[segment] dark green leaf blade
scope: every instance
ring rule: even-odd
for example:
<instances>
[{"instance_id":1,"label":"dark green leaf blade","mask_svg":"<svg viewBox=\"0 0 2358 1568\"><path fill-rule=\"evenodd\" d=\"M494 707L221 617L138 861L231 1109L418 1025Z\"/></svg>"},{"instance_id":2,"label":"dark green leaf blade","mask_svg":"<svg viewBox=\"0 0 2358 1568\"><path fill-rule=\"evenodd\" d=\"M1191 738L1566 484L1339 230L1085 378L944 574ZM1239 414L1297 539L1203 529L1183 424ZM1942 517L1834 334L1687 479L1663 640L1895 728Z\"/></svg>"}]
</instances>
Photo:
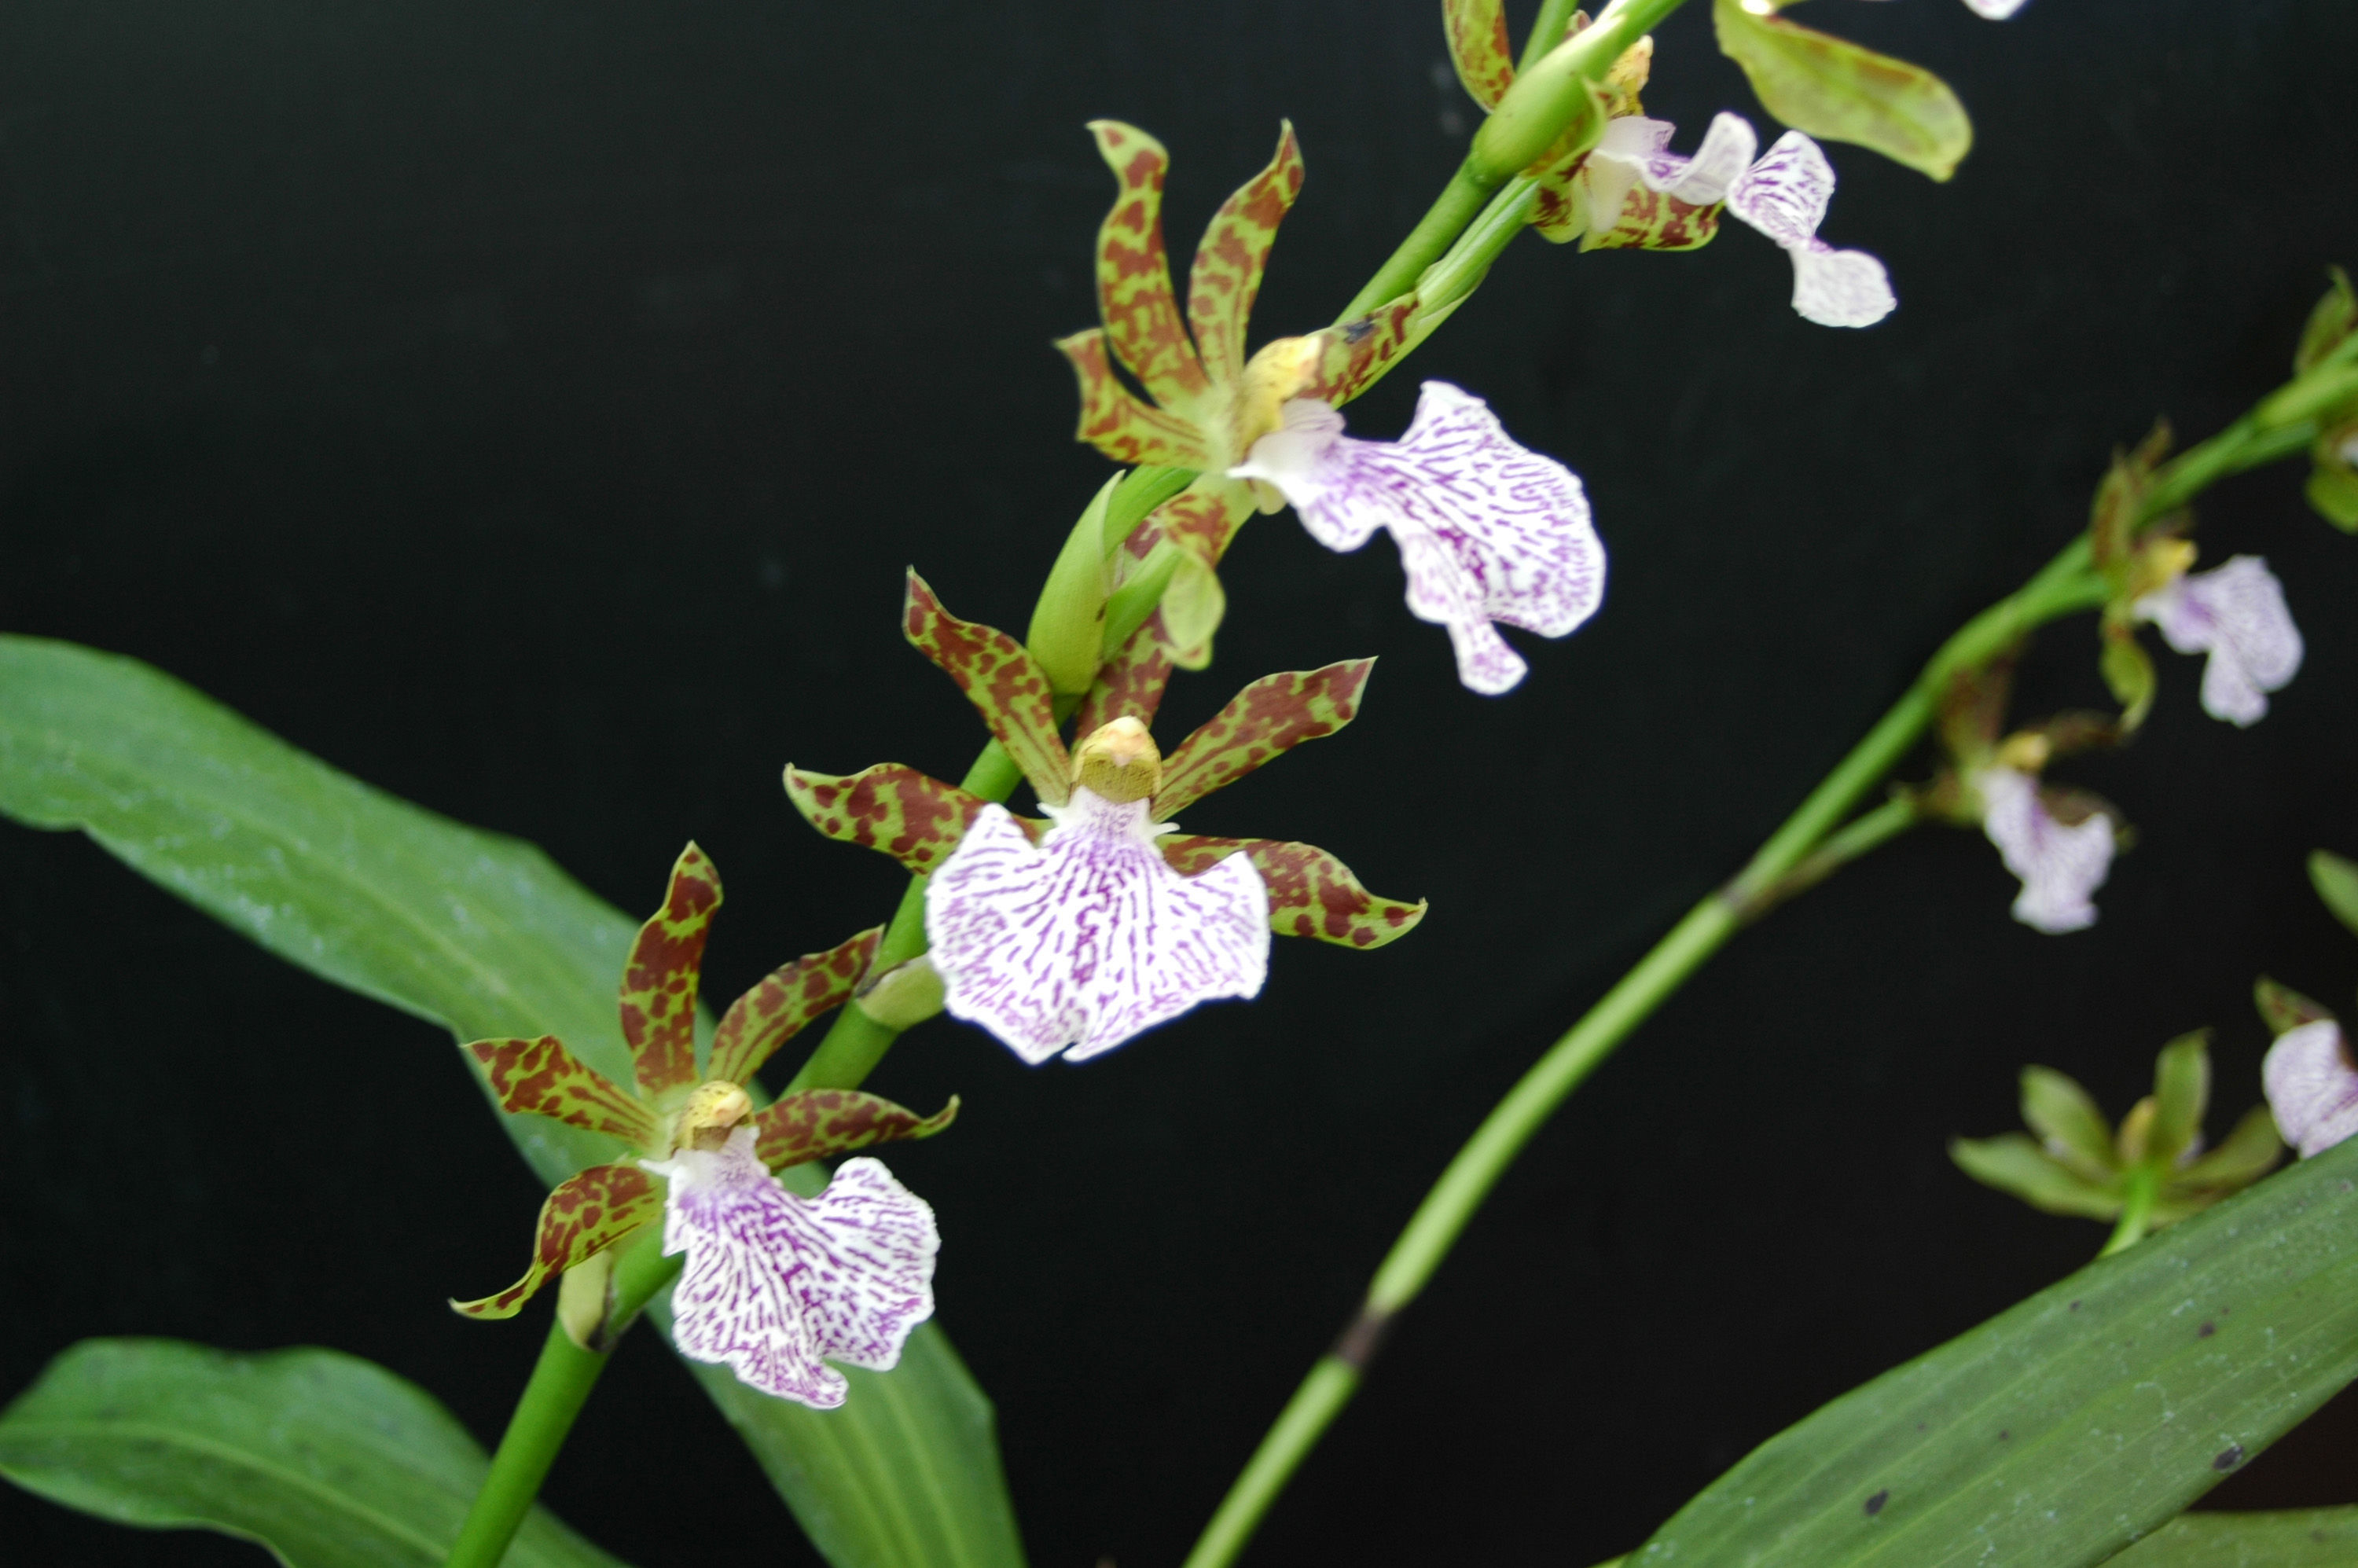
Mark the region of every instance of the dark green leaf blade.
<instances>
[{"instance_id":1,"label":"dark green leaf blade","mask_svg":"<svg viewBox=\"0 0 2358 1568\"><path fill-rule=\"evenodd\" d=\"M0 635L0 813L34 827L83 830L126 863L300 968L449 1028L461 1039L557 1033L584 1063L622 1082L633 1071L616 1013L616 989L637 923L581 888L534 845L453 822L344 775L147 665L62 642ZM719 1401L823 1554L840 1568L929 1568L932 1563L1021 1564L1022 1549L990 1428L989 1403L933 1323L918 1327L895 1373L854 1375L857 1390L890 1384L894 1392L824 1413L752 1396ZM620 1154L619 1142L538 1117L499 1117L502 1126L546 1184ZM946 1498L922 1489L935 1473L961 1477ZM533 1216L517 1215L518 1258L529 1249ZM917 1520L914 1552L895 1519Z\"/></svg>"},{"instance_id":2,"label":"dark green leaf blade","mask_svg":"<svg viewBox=\"0 0 2358 1568\"><path fill-rule=\"evenodd\" d=\"M369 1361L313 1347L242 1356L170 1339L92 1339L70 1347L0 1417L0 1475L50 1500L124 1524L157 1529L204 1528L258 1542L293 1568L432 1568L444 1561L489 1462L467 1431L425 1391ZM508 1552L508 1568L620 1568L620 1563L536 1506Z\"/></svg>"},{"instance_id":3,"label":"dark green leaf blade","mask_svg":"<svg viewBox=\"0 0 2358 1568\"><path fill-rule=\"evenodd\" d=\"M2185 1514L2111 1560L2122 1568L2358 1568L2358 1508L2344 1507L2263 1512L2208 1512Z\"/></svg>"},{"instance_id":4,"label":"dark green leaf blade","mask_svg":"<svg viewBox=\"0 0 2358 1568\"><path fill-rule=\"evenodd\" d=\"M1832 1402L1759 1447L1687 1505L1629 1563L1693 1568L1900 1568L2001 1562L2012 1568L2079 1568L2100 1562L2166 1521L2358 1376L2358 1144L2353 1140L2075 1275L1931 1352Z\"/></svg>"}]
</instances>

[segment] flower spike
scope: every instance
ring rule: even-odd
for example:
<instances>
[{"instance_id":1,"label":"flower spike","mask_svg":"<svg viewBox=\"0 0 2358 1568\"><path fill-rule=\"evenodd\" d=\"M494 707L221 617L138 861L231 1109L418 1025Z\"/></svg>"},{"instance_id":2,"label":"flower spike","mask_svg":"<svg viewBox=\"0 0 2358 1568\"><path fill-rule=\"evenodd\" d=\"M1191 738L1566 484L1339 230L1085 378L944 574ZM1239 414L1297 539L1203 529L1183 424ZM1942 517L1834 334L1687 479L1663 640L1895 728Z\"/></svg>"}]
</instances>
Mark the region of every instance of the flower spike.
<instances>
[{"instance_id":1,"label":"flower spike","mask_svg":"<svg viewBox=\"0 0 2358 1568\"><path fill-rule=\"evenodd\" d=\"M645 1162L648 1170L666 1178L665 1252L687 1256L673 1296L675 1346L692 1359L729 1365L749 1387L821 1410L841 1406L849 1386L826 1359L881 1371L895 1366L909 1333L934 1312L931 1280L939 1240L932 1211L871 1158L849 1160L817 1198L802 1199L782 1187L756 1156L752 1130L740 1127L719 1150L685 1149L669 1161Z\"/></svg>"},{"instance_id":2,"label":"flower spike","mask_svg":"<svg viewBox=\"0 0 2358 1568\"><path fill-rule=\"evenodd\" d=\"M651 1098L695 1080L694 1039L699 969L710 920L722 899L719 880L708 859L691 842L676 862L665 906L643 925L634 941L624 971L621 998L621 1023L633 1059L636 1082L642 1097Z\"/></svg>"},{"instance_id":3,"label":"flower spike","mask_svg":"<svg viewBox=\"0 0 2358 1568\"><path fill-rule=\"evenodd\" d=\"M711 1078L740 1084L749 1083L772 1055L813 1019L849 1000L868 969L882 930L870 929L825 952L806 956L781 967L737 999L724 1015L713 1037L709 1070Z\"/></svg>"},{"instance_id":4,"label":"flower spike","mask_svg":"<svg viewBox=\"0 0 2358 1568\"><path fill-rule=\"evenodd\" d=\"M1463 685L1489 696L1518 685L1528 668L1493 627L1499 621L1552 637L1564 636L1596 611L1604 591L1605 557L1580 481L1566 467L1513 443L1483 401L1443 382L1427 382L1412 426L1396 444L1345 438L1341 416L1324 405L1301 399L1285 406L1283 428L1261 439L1230 475L1266 481L1285 495L1314 538L1338 552L1359 548L1379 527L1390 531L1400 548L1412 612L1449 629Z\"/></svg>"},{"instance_id":5,"label":"flower spike","mask_svg":"<svg viewBox=\"0 0 2358 1568\"><path fill-rule=\"evenodd\" d=\"M2247 728L2268 711L2267 694L2288 686L2301 665L2305 645L2286 605L2281 585L2260 557L2236 556L2211 572L2180 576L2134 603L2135 617L2157 624L2170 647L2182 654L2208 654L2201 687L2201 704L2210 716Z\"/></svg>"},{"instance_id":6,"label":"flower spike","mask_svg":"<svg viewBox=\"0 0 2358 1568\"><path fill-rule=\"evenodd\" d=\"M553 1276L604 1250L654 1217L660 1203L649 1175L633 1163L597 1165L576 1173L552 1190L541 1208L532 1264L523 1277L505 1290L478 1301L450 1303L461 1314L481 1320L511 1317Z\"/></svg>"}]
</instances>

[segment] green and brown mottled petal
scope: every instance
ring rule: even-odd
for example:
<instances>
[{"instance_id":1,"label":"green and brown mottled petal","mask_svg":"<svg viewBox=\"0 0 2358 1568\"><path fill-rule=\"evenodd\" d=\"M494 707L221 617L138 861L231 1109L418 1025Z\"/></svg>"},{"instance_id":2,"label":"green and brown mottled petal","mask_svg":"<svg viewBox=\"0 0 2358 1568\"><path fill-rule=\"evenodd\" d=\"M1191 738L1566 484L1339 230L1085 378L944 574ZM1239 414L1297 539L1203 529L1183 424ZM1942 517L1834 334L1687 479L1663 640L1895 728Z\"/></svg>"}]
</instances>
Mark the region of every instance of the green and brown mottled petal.
<instances>
[{"instance_id":1,"label":"green and brown mottled petal","mask_svg":"<svg viewBox=\"0 0 2358 1568\"><path fill-rule=\"evenodd\" d=\"M1444 0L1444 27L1452 59L1463 86L1486 112L1495 111L1517 76L1501 0Z\"/></svg>"},{"instance_id":2,"label":"green and brown mottled petal","mask_svg":"<svg viewBox=\"0 0 2358 1568\"><path fill-rule=\"evenodd\" d=\"M655 1147L658 1124L653 1111L608 1078L579 1061L555 1035L469 1042L464 1047L481 1065L503 1109L514 1114L538 1114L589 1130L617 1137L644 1150Z\"/></svg>"},{"instance_id":3,"label":"green and brown mottled petal","mask_svg":"<svg viewBox=\"0 0 2358 1568\"><path fill-rule=\"evenodd\" d=\"M1296 395L1338 407L1367 391L1415 341L1418 297L1413 293L1398 297L1349 322L1323 330L1314 336L1320 341L1320 351L1309 380Z\"/></svg>"},{"instance_id":4,"label":"green and brown mottled petal","mask_svg":"<svg viewBox=\"0 0 2358 1568\"><path fill-rule=\"evenodd\" d=\"M1222 788L1296 745L1335 733L1351 720L1375 661L1363 659L1334 664L1311 672L1292 672L1262 677L1245 688L1211 719L1186 738L1164 761L1162 786L1152 800L1152 816L1163 820L1212 791Z\"/></svg>"},{"instance_id":5,"label":"green and brown mottled petal","mask_svg":"<svg viewBox=\"0 0 2358 1568\"><path fill-rule=\"evenodd\" d=\"M1158 841L1167 862L1185 876L1197 874L1238 850L1249 855L1270 890L1271 930L1279 935L1311 937L1359 949L1383 946L1412 929L1427 911L1424 902L1411 904L1369 894L1343 863L1321 849L1296 842L1172 835Z\"/></svg>"},{"instance_id":6,"label":"green and brown mottled petal","mask_svg":"<svg viewBox=\"0 0 2358 1568\"><path fill-rule=\"evenodd\" d=\"M887 762L842 777L806 773L788 765L784 772L785 788L793 804L810 824L827 837L888 853L913 872L929 873L953 850L986 802L980 798L903 764Z\"/></svg>"},{"instance_id":7,"label":"green and brown mottled petal","mask_svg":"<svg viewBox=\"0 0 2358 1568\"><path fill-rule=\"evenodd\" d=\"M716 870L696 845L690 842L675 864L665 905L641 927L625 965L620 997L621 1025L632 1053L639 1094L648 1099L695 1080L694 1037L700 965L710 921L723 896Z\"/></svg>"},{"instance_id":8,"label":"green and brown mottled petal","mask_svg":"<svg viewBox=\"0 0 2358 1568\"><path fill-rule=\"evenodd\" d=\"M1057 731L1050 679L1021 642L998 629L961 621L947 612L925 581L913 571L908 574L903 628L910 642L955 679L1042 800L1061 805L1069 794L1070 761Z\"/></svg>"},{"instance_id":9,"label":"green and brown mottled petal","mask_svg":"<svg viewBox=\"0 0 2358 1568\"><path fill-rule=\"evenodd\" d=\"M1102 329L1090 329L1055 342L1076 371L1082 407L1076 436L1118 463L1159 464L1192 469L1211 467L1213 455L1195 426L1179 416L1148 405L1130 393L1113 373Z\"/></svg>"},{"instance_id":10,"label":"green and brown mottled petal","mask_svg":"<svg viewBox=\"0 0 2358 1568\"><path fill-rule=\"evenodd\" d=\"M1266 168L1228 198L1206 228L1192 264L1188 291L1188 315L1203 365L1214 382L1233 385L1243 373L1248 322L1278 228L1303 185L1304 168L1292 125L1285 122L1273 159ZM1208 467L1208 462L1192 462L1185 466Z\"/></svg>"},{"instance_id":11,"label":"green and brown mottled petal","mask_svg":"<svg viewBox=\"0 0 2358 1568\"><path fill-rule=\"evenodd\" d=\"M1101 666L1095 683L1077 713L1074 733L1084 738L1115 718L1130 717L1151 727L1174 666L1159 612L1150 618L1114 657Z\"/></svg>"},{"instance_id":12,"label":"green and brown mottled petal","mask_svg":"<svg viewBox=\"0 0 2358 1568\"><path fill-rule=\"evenodd\" d=\"M1561 244L1582 237L1587 222L1586 200L1576 178L1589 156L1585 151L1550 168L1537 177L1530 226L1550 243Z\"/></svg>"},{"instance_id":13,"label":"green and brown mottled petal","mask_svg":"<svg viewBox=\"0 0 2358 1568\"><path fill-rule=\"evenodd\" d=\"M1100 228L1097 272L1101 318L1116 353L1158 405L1191 417L1201 412L1213 388L1183 325L1172 283L1161 225L1160 204L1169 158L1158 141L1137 128L1113 121L1096 121L1089 125L1101 156L1120 184L1118 198Z\"/></svg>"},{"instance_id":14,"label":"green and brown mottled petal","mask_svg":"<svg viewBox=\"0 0 2358 1568\"><path fill-rule=\"evenodd\" d=\"M1158 543L1166 538L1189 549L1208 565L1217 565L1242 522L1258 508L1254 493L1249 481L1230 479L1219 472L1203 472L1177 495L1156 509L1131 535L1125 546L1136 558L1144 559Z\"/></svg>"},{"instance_id":15,"label":"green and brown mottled petal","mask_svg":"<svg viewBox=\"0 0 2358 1568\"><path fill-rule=\"evenodd\" d=\"M1720 49L1743 69L1765 109L1788 125L1812 136L1863 145L1939 180L1947 180L1974 139L1970 120L1952 91L1936 75L1921 67L1748 8L1743 0L1714 0L1714 19Z\"/></svg>"},{"instance_id":16,"label":"green and brown mottled petal","mask_svg":"<svg viewBox=\"0 0 2358 1568\"><path fill-rule=\"evenodd\" d=\"M757 1154L773 1171L882 1142L929 1137L948 1126L957 1114L960 1100L953 1095L942 1111L928 1119L879 1097L854 1090L819 1088L784 1097L754 1118Z\"/></svg>"},{"instance_id":17,"label":"green and brown mottled petal","mask_svg":"<svg viewBox=\"0 0 2358 1568\"><path fill-rule=\"evenodd\" d=\"M745 1085L775 1051L814 1019L848 1000L867 971L882 929L868 930L827 951L802 957L778 968L737 999L724 1015L714 1035L708 1076L735 1084Z\"/></svg>"},{"instance_id":18,"label":"green and brown mottled petal","mask_svg":"<svg viewBox=\"0 0 2358 1568\"><path fill-rule=\"evenodd\" d=\"M552 1189L540 1212L532 1265L514 1284L495 1294L475 1301L450 1303L460 1314L481 1319L509 1318L553 1276L606 1249L661 1214L663 1202L654 1178L636 1164L612 1164L586 1168Z\"/></svg>"},{"instance_id":19,"label":"green and brown mottled petal","mask_svg":"<svg viewBox=\"0 0 2358 1568\"><path fill-rule=\"evenodd\" d=\"M1619 212L1611 226L1600 230L1592 225L1580 243L1584 251L1604 248L1631 248L1660 251L1682 251L1699 248L1714 237L1725 203L1696 205L1680 200L1639 180L1632 183L1624 197Z\"/></svg>"}]
</instances>

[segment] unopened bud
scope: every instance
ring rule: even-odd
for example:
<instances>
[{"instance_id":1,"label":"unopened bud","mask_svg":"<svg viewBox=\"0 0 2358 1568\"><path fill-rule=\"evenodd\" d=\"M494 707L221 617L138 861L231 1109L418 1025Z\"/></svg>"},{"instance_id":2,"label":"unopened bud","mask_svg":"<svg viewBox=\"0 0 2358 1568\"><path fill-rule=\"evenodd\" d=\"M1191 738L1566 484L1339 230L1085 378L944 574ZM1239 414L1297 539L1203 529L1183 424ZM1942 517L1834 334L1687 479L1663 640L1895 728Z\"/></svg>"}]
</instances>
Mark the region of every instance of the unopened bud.
<instances>
[{"instance_id":1,"label":"unopened bud","mask_svg":"<svg viewBox=\"0 0 2358 1568\"><path fill-rule=\"evenodd\" d=\"M942 1012L945 1001L944 982L928 957L922 955L871 979L855 996L855 1005L871 1020L899 1033Z\"/></svg>"},{"instance_id":2,"label":"unopened bud","mask_svg":"<svg viewBox=\"0 0 2358 1568\"><path fill-rule=\"evenodd\" d=\"M1474 137L1468 163L1493 189L1552 153L1559 159L1594 146L1602 131L1609 97L1591 78L1606 74L1612 59L1602 55L1597 40L1606 28L1591 28L1566 40L1519 77Z\"/></svg>"},{"instance_id":3,"label":"unopened bud","mask_svg":"<svg viewBox=\"0 0 2358 1568\"><path fill-rule=\"evenodd\" d=\"M1161 787L1161 756L1146 727L1136 719L1124 715L1100 727L1080 743L1075 752L1075 783L1104 799L1117 804L1149 798Z\"/></svg>"},{"instance_id":4,"label":"unopened bud","mask_svg":"<svg viewBox=\"0 0 2358 1568\"><path fill-rule=\"evenodd\" d=\"M568 1338L580 1349L600 1353L611 1347L607 1330L611 1306L612 1251L605 1249L562 1272L556 1314Z\"/></svg>"},{"instance_id":5,"label":"unopened bud","mask_svg":"<svg viewBox=\"0 0 2358 1568\"><path fill-rule=\"evenodd\" d=\"M1053 568L1035 607L1026 636L1027 648L1047 676L1053 691L1064 696L1081 696L1088 690L1098 668L1111 576L1103 540L1105 517L1113 492L1121 481L1119 474L1101 488L1072 530Z\"/></svg>"}]
</instances>

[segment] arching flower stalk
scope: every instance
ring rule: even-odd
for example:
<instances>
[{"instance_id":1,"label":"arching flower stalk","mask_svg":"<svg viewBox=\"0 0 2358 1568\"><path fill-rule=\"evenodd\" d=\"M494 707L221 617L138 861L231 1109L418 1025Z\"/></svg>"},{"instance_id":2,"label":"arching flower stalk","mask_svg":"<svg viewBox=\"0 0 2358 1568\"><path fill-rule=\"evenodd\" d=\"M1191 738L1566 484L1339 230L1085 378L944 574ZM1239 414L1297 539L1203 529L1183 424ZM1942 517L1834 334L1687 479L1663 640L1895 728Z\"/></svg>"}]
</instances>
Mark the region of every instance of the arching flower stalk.
<instances>
[{"instance_id":1,"label":"arching flower stalk","mask_svg":"<svg viewBox=\"0 0 2358 1568\"><path fill-rule=\"evenodd\" d=\"M908 1334L933 1311L931 1279L938 1240L932 1211L871 1158L847 1161L816 1197L789 1193L773 1173L886 1141L931 1136L955 1119L957 1099L931 1119L856 1090L806 1090L757 1110L747 1087L763 1063L813 1019L849 1000L868 968L879 935L875 930L782 967L734 1001L715 1031L705 1073L697 1072L695 1030L702 950L721 889L710 863L692 843L675 865L665 906L639 930L624 970L619 1011L635 1079L630 1091L584 1064L555 1036L476 1041L468 1045L504 1110L542 1115L628 1143L640 1157L587 1168L558 1184L543 1204L532 1264L516 1284L484 1299L451 1304L471 1318L512 1317L550 1278L598 1257L662 1215L665 1253L687 1255L673 1300L675 1344L684 1356L730 1366L749 1387L820 1409L842 1404L848 1385L827 1360L879 1370L893 1367Z\"/></svg>"},{"instance_id":2,"label":"arching flower stalk","mask_svg":"<svg viewBox=\"0 0 2358 1568\"><path fill-rule=\"evenodd\" d=\"M1247 322L1277 226L1303 183L1303 163L1289 126L1270 168L1228 200L1207 230L1189 274L1187 324L1183 327L1160 230L1160 195L1168 158L1157 142L1133 127L1101 121L1091 127L1123 190L1100 232L1098 275L1103 325L1059 343L1077 371L1083 404L1078 437L1117 461L1196 470L1191 486L1151 515L1125 543L1120 568L1126 579L1149 570L1160 552L1178 552L1192 591L1176 580L1163 611L1113 662L1113 686L1161 679L1172 665L1201 665L1220 600L1203 589L1244 516L1293 501L1311 534L1336 549L1355 549L1381 526L1400 542L1415 612L1450 627L1468 687L1500 691L1520 679L1523 665L1490 628L1497 620L1562 636L1594 611L1603 589L1603 556L1578 480L1561 465L1513 444L1476 398L1433 383L1410 434L1398 445L1341 440L1338 407L1373 383L1429 327L1408 295L1344 326L1270 342L1246 358ZM1153 401L1140 400L1112 373L1117 357Z\"/></svg>"},{"instance_id":3,"label":"arching flower stalk","mask_svg":"<svg viewBox=\"0 0 2358 1568\"><path fill-rule=\"evenodd\" d=\"M1099 684L1076 719L1081 743L1069 752L1058 732L1047 678L1024 647L1005 633L951 617L913 573L905 610L909 639L958 682L1052 818L1030 820L899 763L881 763L844 778L786 768L785 788L799 811L826 836L879 849L933 880L927 890L927 933L948 1011L983 1025L1028 1062L1098 1054L1207 999L1256 994L1265 975L1269 934L1303 935L1356 947L1380 946L1413 927L1425 907L1371 895L1338 860L1309 844L1184 835L1170 819L1180 810L1296 745L1336 731L1353 717L1373 661L1355 661L1256 680L1164 759L1147 733L1163 683Z\"/></svg>"}]
</instances>

